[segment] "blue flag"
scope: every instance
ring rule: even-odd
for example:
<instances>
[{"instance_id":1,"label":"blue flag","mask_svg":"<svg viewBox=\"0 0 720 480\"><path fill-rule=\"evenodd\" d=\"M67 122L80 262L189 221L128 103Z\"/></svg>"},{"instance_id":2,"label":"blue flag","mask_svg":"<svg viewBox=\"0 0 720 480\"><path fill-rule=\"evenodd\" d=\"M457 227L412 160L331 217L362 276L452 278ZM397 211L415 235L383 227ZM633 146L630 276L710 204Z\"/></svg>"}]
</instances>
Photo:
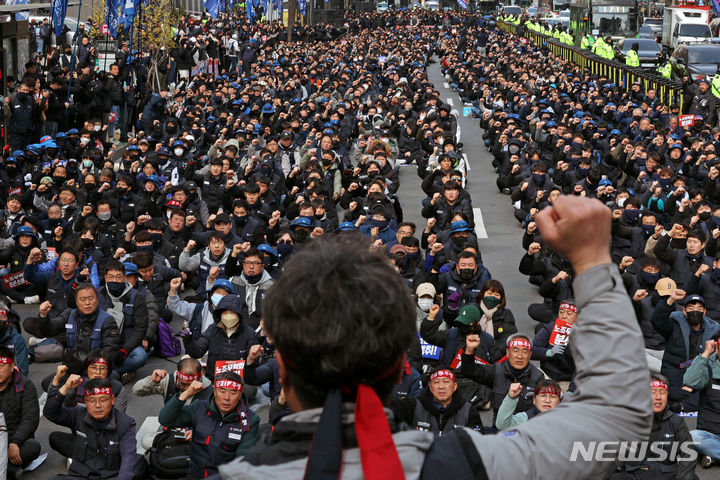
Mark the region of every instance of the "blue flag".
<instances>
[{"instance_id":1,"label":"blue flag","mask_svg":"<svg viewBox=\"0 0 720 480\"><path fill-rule=\"evenodd\" d=\"M272 0L274 10L277 13L281 16L282 16L282 0Z\"/></svg>"},{"instance_id":2,"label":"blue flag","mask_svg":"<svg viewBox=\"0 0 720 480\"><path fill-rule=\"evenodd\" d=\"M67 10L68 0L53 0L51 8L52 20L55 30L55 34L59 37L62 33L63 28Z\"/></svg>"},{"instance_id":3,"label":"blue flag","mask_svg":"<svg viewBox=\"0 0 720 480\"><path fill-rule=\"evenodd\" d=\"M297 0L297 3L298 9L301 15L304 17L306 13L306 0Z\"/></svg>"},{"instance_id":4,"label":"blue flag","mask_svg":"<svg viewBox=\"0 0 720 480\"><path fill-rule=\"evenodd\" d=\"M213 20L216 19L220 11L220 0L203 0L203 4L208 13Z\"/></svg>"},{"instance_id":5,"label":"blue flag","mask_svg":"<svg viewBox=\"0 0 720 480\"><path fill-rule=\"evenodd\" d=\"M106 0L106 8L105 21L107 25L111 35L115 38L117 37L117 31L118 27L122 14L124 6L124 0Z\"/></svg>"},{"instance_id":6,"label":"blue flag","mask_svg":"<svg viewBox=\"0 0 720 480\"><path fill-rule=\"evenodd\" d=\"M467 0L457 0L457 2L461 9L466 10L467 10L468 6L468 4Z\"/></svg>"},{"instance_id":7,"label":"blue flag","mask_svg":"<svg viewBox=\"0 0 720 480\"><path fill-rule=\"evenodd\" d=\"M256 20L255 10L255 6L253 2L253 0L246 0L246 15L251 24L255 24Z\"/></svg>"}]
</instances>

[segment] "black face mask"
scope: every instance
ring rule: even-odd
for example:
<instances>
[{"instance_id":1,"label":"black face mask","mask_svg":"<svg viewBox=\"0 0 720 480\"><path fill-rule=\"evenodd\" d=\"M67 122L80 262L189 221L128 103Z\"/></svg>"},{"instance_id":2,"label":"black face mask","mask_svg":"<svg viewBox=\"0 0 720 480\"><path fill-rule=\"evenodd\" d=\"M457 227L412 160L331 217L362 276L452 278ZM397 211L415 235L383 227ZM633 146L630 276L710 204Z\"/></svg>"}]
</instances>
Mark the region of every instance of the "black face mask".
<instances>
[{"instance_id":1,"label":"black face mask","mask_svg":"<svg viewBox=\"0 0 720 480\"><path fill-rule=\"evenodd\" d=\"M467 244L468 240L467 237L463 236L459 236L457 237L453 237L453 239L455 243L460 249L464 249Z\"/></svg>"},{"instance_id":2,"label":"black face mask","mask_svg":"<svg viewBox=\"0 0 720 480\"><path fill-rule=\"evenodd\" d=\"M689 325L694 326L695 326L699 325L702 321L704 317L704 316L703 312L699 311L687 311L686 313L686 317Z\"/></svg>"},{"instance_id":3,"label":"black face mask","mask_svg":"<svg viewBox=\"0 0 720 480\"><path fill-rule=\"evenodd\" d=\"M120 196L125 196L129 192L129 188L125 188L117 187L116 190Z\"/></svg>"},{"instance_id":4,"label":"black face mask","mask_svg":"<svg viewBox=\"0 0 720 480\"><path fill-rule=\"evenodd\" d=\"M248 217L248 215L238 216L239 215L234 215L233 214L236 225L240 226L244 226L246 224Z\"/></svg>"},{"instance_id":5,"label":"black face mask","mask_svg":"<svg viewBox=\"0 0 720 480\"><path fill-rule=\"evenodd\" d=\"M60 176L54 176L52 177L55 185L61 185L66 181L66 177Z\"/></svg>"},{"instance_id":6,"label":"black face mask","mask_svg":"<svg viewBox=\"0 0 720 480\"><path fill-rule=\"evenodd\" d=\"M468 281L472 279L475 274L475 269L471 268L466 268L462 269L459 269L459 274L460 278L466 281Z\"/></svg>"},{"instance_id":7,"label":"black face mask","mask_svg":"<svg viewBox=\"0 0 720 480\"><path fill-rule=\"evenodd\" d=\"M712 215L711 216L711 212L706 211L699 213L699 219L702 221L706 221L710 219Z\"/></svg>"},{"instance_id":8,"label":"black face mask","mask_svg":"<svg viewBox=\"0 0 720 480\"><path fill-rule=\"evenodd\" d=\"M81 238L81 244L83 249L86 250L92 248L94 244L94 239L86 238Z\"/></svg>"},{"instance_id":9,"label":"black face mask","mask_svg":"<svg viewBox=\"0 0 720 480\"><path fill-rule=\"evenodd\" d=\"M300 243L304 243L308 238L310 233L305 230L301 229L297 229L295 232L296 241Z\"/></svg>"},{"instance_id":10,"label":"black face mask","mask_svg":"<svg viewBox=\"0 0 720 480\"><path fill-rule=\"evenodd\" d=\"M126 287L125 282L105 282L109 293L115 297L119 297L124 291Z\"/></svg>"}]
</instances>

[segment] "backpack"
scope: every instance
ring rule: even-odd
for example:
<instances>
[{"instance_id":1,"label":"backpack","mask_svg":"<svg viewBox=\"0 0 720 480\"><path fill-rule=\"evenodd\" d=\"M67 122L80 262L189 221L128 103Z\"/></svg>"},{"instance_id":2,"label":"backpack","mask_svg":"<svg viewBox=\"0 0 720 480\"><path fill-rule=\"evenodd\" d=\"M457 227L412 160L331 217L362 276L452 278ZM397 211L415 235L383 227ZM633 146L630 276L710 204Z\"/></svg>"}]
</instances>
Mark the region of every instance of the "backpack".
<instances>
[{"instance_id":1,"label":"backpack","mask_svg":"<svg viewBox=\"0 0 720 480\"><path fill-rule=\"evenodd\" d=\"M180 339L176 337L171 327L166 321L160 318L158 324L157 354L163 357L174 357L180 355L181 351L181 344Z\"/></svg>"},{"instance_id":2,"label":"backpack","mask_svg":"<svg viewBox=\"0 0 720 480\"><path fill-rule=\"evenodd\" d=\"M190 463L190 442L184 440L184 433L178 430L164 430L155 436L152 446L149 451L148 460L152 474L159 478L178 478L185 477Z\"/></svg>"}]
</instances>

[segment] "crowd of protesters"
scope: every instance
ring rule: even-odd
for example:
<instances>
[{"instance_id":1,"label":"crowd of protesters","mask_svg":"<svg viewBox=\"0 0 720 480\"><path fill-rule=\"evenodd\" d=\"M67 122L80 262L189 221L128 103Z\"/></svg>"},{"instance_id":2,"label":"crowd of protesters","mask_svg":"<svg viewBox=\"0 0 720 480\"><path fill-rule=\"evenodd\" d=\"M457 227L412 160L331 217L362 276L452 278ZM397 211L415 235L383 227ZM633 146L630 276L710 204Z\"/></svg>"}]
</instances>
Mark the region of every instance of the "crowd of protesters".
<instances>
[{"instance_id":1,"label":"crowd of protesters","mask_svg":"<svg viewBox=\"0 0 720 480\"><path fill-rule=\"evenodd\" d=\"M39 457L37 391L48 392L43 415L62 429L49 435L50 448L71 460L68 476L131 479L157 475L236 478L249 467L305 460L319 417L297 413L299 404L323 406L326 386L307 383L302 392L285 388L289 368L295 383L328 366L288 348L275 357L275 333L281 346L292 333L276 319L297 311L329 335L333 302L345 301L359 313L384 299L370 289L361 303L340 287L364 268L342 262L343 243L365 239L368 265L378 258L391 265L405 296L413 295L415 328L388 406L397 422L439 438L463 426L486 436L545 415L577 391L571 332L584 303L575 299L574 282L583 257L568 258L544 242L534 218L565 194L597 198L612 211L612 254L617 277L632 303L645 340L647 363L653 373L652 437L699 441L703 466L720 457L719 365L715 350L720 327L720 248L719 167L720 129L713 128L714 106L693 97L694 126L679 127L676 105L665 105L639 84L627 89L553 56L547 49L498 31L494 20L477 14L416 11L347 14L345 33L328 26L296 27L290 43L280 22L251 24L239 16L182 20L154 88L148 81L148 58L124 41L107 73L93 68L95 49L81 30L77 49L61 43L51 55L43 28L39 54L16 83L10 78L4 108L7 140L0 177L1 220L0 405L9 429L8 454L10 477ZM526 312L538 324L533 334L519 333L510 306L514 298L484 265L474 226L473 205L455 110L441 100L425 69L438 61L448 81L477 116L498 175L498 190L511 196L527 253L518 266L544 298ZM644 459L621 465L613 478L694 478L695 458L662 462ZM164 406L158 413L163 429L135 443L136 421L125 413L129 397L162 395ZM401 205L399 168L416 169L426 198L418 205ZM298 264L315 275L341 278L324 287L336 297L324 298L321 280L304 282L290 259L322 241L339 252L315 251ZM33 362L57 362L57 371L36 386L26 378ZM135 378L153 354L178 361L176 371L156 370ZM249 408L259 388L271 399L267 423ZM12 310L12 303L38 304L37 314L22 319ZM698 412L698 429L690 432L675 411ZM421 225L406 221L403 209L411 208L427 220ZM374 366L362 383L393 377ZM483 426L480 411L492 409L492 422ZM283 311L281 296L292 297L292 306ZM631 330L617 345L633 343ZM697 96L705 95L708 85L700 81Z\"/></svg>"}]
</instances>

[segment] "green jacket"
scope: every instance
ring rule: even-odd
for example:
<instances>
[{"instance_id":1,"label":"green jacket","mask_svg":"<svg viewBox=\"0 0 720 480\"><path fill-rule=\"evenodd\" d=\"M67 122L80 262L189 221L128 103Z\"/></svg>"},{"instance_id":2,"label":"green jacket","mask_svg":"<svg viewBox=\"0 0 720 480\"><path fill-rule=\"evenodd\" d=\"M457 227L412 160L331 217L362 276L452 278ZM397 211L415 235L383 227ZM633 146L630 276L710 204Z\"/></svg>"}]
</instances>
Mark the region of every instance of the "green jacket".
<instances>
[{"instance_id":1,"label":"green jacket","mask_svg":"<svg viewBox=\"0 0 720 480\"><path fill-rule=\"evenodd\" d=\"M707 359L701 355L696 356L692 363L685 372L683 378L683 384L695 390L703 390L711 380L710 376L708 372L707 365L710 364L713 378L720 379L720 362L717 357L716 353L712 353Z\"/></svg>"}]
</instances>

